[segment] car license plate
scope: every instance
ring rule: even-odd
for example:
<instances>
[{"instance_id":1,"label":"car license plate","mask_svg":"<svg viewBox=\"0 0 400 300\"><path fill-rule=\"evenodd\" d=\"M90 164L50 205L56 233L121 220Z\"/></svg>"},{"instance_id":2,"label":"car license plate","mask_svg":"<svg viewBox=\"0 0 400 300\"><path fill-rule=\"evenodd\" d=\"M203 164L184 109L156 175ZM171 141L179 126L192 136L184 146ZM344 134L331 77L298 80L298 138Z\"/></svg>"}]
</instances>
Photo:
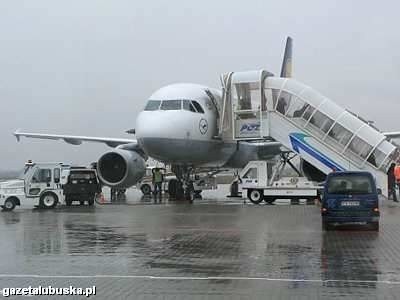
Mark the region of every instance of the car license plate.
<instances>
[{"instance_id":1,"label":"car license plate","mask_svg":"<svg viewBox=\"0 0 400 300\"><path fill-rule=\"evenodd\" d=\"M359 206L360 202L359 204L359 201L342 201L341 204L341 206Z\"/></svg>"}]
</instances>

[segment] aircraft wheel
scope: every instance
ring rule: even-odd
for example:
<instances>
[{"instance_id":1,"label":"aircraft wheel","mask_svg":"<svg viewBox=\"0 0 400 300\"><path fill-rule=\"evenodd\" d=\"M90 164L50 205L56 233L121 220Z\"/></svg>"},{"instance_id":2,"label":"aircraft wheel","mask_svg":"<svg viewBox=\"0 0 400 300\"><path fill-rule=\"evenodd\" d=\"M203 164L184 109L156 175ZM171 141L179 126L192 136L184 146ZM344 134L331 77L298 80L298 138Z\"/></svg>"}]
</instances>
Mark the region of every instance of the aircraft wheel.
<instances>
[{"instance_id":1,"label":"aircraft wheel","mask_svg":"<svg viewBox=\"0 0 400 300\"><path fill-rule=\"evenodd\" d=\"M144 196L145 195L150 195L151 193L151 186L149 184L145 184L140 187L142 188L140 188Z\"/></svg>"},{"instance_id":2,"label":"aircraft wheel","mask_svg":"<svg viewBox=\"0 0 400 300\"><path fill-rule=\"evenodd\" d=\"M49 209L53 208L57 205L58 201L58 197L53 193L51 192L47 192L42 195L40 199L40 207L42 208Z\"/></svg>"},{"instance_id":3,"label":"aircraft wheel","mask_svg":"<svg viewBox=\"0 0 400 300\"><path fill-rule=\"evenodd\" d=\"M179 181L175 179L171 179L168 183L168 193L171 198L176 198L177 192L178 182Z\"/></svg>"},{"instance_id":4,"label":"aircraft wheel","mask_svg":"<svg viewBox=\"0 0 400 300\"><path fill-rule=\"evenodd\" d=\"M88 201L88 205L91 206L93 206L95 201L96 195L89 195Z\"/></svg>"},{"instance_id":5,"label":"aircraft wheel","mask_svg":"<svg viewBox=\"0 0 400 300\"><path fill-rule=\"evenodd\" d=\"M184 194L184 189L182 185L182 184L183 183L178 181L177 185L175 198L180 200L181 199L183 198Z\"/></svg>"},{"instance_id":6,"label":"aircraft wheel","mask_svg":"<svg viewBox=\"0 0 400 300\"><path fill-rule=\"evenodd\" d=\"M3 211L11 211L15 208L16 204L15 202L12 198L8 198L4 203L4 205L2 207Z\"/></svg>"},{"instance_id":7,"label":"aircraft wheel","mask_svg":"<svg viewBox=\"0 0 400 300\"><path fill-rule=\"evenodd\" d=\"M264 191L255 189L256 190L248 190L248 198L252 203L256 204L260 204L263 200L263 192Z\"/></svg>"}]
</instances>

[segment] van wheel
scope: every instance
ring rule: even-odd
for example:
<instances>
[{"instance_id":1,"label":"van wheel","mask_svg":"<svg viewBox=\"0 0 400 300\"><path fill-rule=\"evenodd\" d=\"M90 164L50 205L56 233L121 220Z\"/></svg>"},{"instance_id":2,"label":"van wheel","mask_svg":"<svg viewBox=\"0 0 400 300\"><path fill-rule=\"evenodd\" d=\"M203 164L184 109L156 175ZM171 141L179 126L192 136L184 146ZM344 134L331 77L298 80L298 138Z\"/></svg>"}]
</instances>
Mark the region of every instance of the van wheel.
<instances>
[{"instance_id":1,"label":"van wheel","mask_svg":"<svg viewBox=\"0 0 400 300\"><path fill-rule=\"evenodd\" d=\"M3 206L2 207L3 211L12 211L15 207L16 205L13 199L10 198L5 201Z\"/></svg>"},{"instance_id":2,"label":"van wheel","mask_svg":"<svg viewBox=\"0 0 400 300\"><path fill-rule=\"evenodd\" d=\"M144 196L145 195L150 195L151 193L151 188L149 184L145 184L140 187L142 188L140 188Z\"/></svg>"},{"instance_id":3,"label":"van wheel","mask_svg":"<svg viewBox=\"0 0 400 300\"><path fill-rule=\"evenodd\" d=\"M372 222L371 224L372 230L377 231L379 231L379 222Z\"/></svg>"},{"instance_id":4,"label":"van wheel","mask_svg":"<svg viewBox=\"0 0 400 300\"><path fill-rule=\"evenodd\" d=\"M262 190L249 190L248 193L248 198L252 203L256 204L260 204L263 200L263 194Z\"/></svg>"},{"instance_id":5,"label":"van wheel","mask_svg":"<svg viewBox=\"0 0 400 300\"><path fill-rule=\"evenodd\" d=\"M42 208L49 209L53 208L57 205L58 201L58 197L53 193L49 192L45 193L40 197L40 207Z\"/></svg>"}]
</instances>

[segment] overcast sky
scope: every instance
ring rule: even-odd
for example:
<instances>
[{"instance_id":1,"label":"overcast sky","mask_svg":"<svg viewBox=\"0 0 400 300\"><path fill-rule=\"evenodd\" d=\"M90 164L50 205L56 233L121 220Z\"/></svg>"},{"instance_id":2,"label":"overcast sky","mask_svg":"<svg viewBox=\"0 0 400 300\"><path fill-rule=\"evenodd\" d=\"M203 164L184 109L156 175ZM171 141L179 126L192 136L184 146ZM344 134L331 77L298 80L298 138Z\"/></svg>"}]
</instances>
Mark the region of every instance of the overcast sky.
<instances>
[{"instance_id":1,"label":"overcast sky","mask_svg":"<svg viewBox=\"0 0 400 300\"><path fill-rule=\"evenodd\" d=\"M399 21L400 5L398 1L256 1L203 1L65 0L2 0L0 4L0 169L18 169L28 159L39 161L61 161L85 164L95 160L109 148L99 144L86 144L74 146L61 142L24 139L18 144L12 134L16 128L34 132L119 137L130 137L123 132L135 126L135 120L149 95L163 85L178 82L193 82L219 88L219 75L224 72L265 68L279 75L285 37L290 34L294 39L294 77L311 86L338 103L372 120L383 130L400 130L400 54Z\"/></svg>"}]
</instances>

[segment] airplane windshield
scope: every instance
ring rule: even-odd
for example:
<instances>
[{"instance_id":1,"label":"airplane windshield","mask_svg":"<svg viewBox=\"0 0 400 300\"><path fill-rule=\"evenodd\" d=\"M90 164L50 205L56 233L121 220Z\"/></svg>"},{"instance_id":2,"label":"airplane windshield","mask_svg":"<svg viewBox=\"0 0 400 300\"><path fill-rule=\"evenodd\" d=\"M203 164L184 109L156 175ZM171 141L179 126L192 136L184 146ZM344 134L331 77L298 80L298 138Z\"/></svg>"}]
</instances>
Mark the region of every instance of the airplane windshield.
<instances>
[{"instance_id":1,"label":"airplane windshield","mask_svg":"<svg viewBox=\"0 0 400 300\"><path fill-rule=\"evenodd\" d=\"M161 101L153 100L149 100L144 110L147 111L151 111L158 110L160 106Z\"/></svg>"},{"instance_id":2,"label":"airplane windshield","mask_svg":"<svg viewBox=\"0 0 400 300\"><path fill-rule=\"evenodd\" d=\"M169 100L165 101L162 101L161 108L161 110L181 110L181 100Z\"/></svg>"},{"instance_id":3,"label":"airplane windshield","mask_svg":"<svg viewBox=\"0 0 400 300\"><path fill-rule=\"evenodd\" d=\"M200 104L196 101L186 100L149 100L144 110L146 111L167 110L181 110L181 109L197 113L204 113L204 111Z\"/></svg>"},{"instance_id":4,"label":"airplane windshield","mask_svg":"<svg viewBox=\"0 0 400 300\"><path fill-rule=\"evenodd\" d=\"M195 107L197 111L197 112L202 113L204 113L204 111L200 104L196 101L192 101L192 102Z\"/></svg>"},{"instance_id":5,"label":"airplane windshield","mask_svg":"<svg viewBox=\"0 0 400 300\"><path fill-rule=\"evenodd\" d=\"M187 100L183 100L183 109L186 110L193 112L197 112L196 111L192 103L190 102L192 101Z\"/></svg>"}]
</instances>

